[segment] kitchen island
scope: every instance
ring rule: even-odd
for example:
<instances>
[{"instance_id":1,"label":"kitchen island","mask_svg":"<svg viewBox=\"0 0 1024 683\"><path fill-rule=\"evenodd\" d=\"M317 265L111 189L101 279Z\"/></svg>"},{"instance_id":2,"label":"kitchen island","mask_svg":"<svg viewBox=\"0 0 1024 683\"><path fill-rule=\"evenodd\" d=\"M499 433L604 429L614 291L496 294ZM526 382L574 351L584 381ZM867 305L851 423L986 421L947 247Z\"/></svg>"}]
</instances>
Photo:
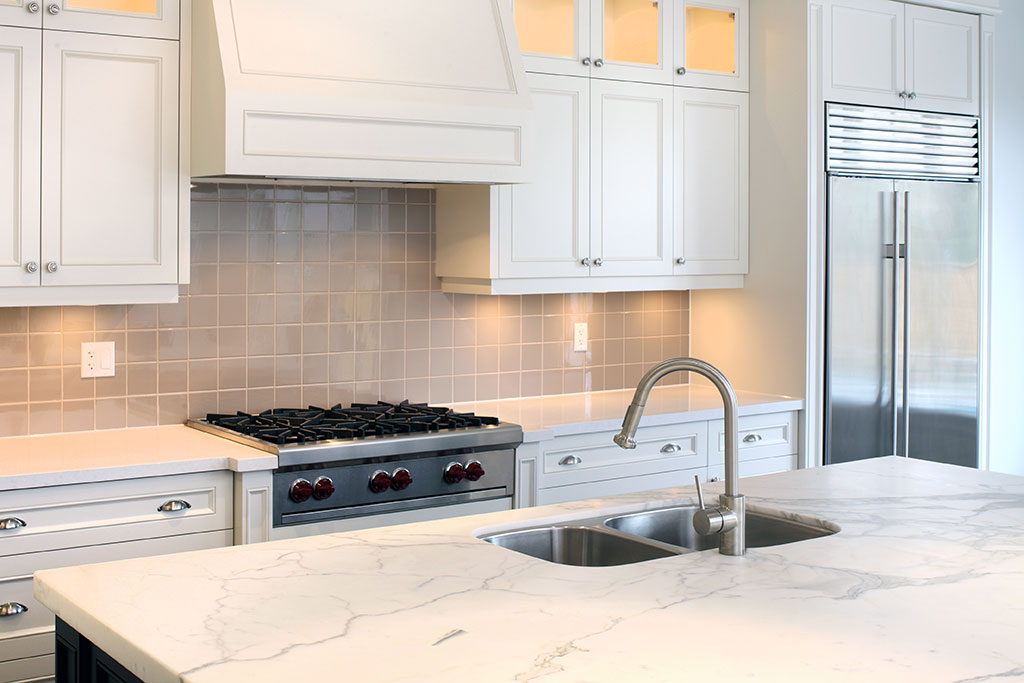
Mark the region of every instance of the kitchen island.
<instances>
[{"instance_id":1,"label":"kitchen island","mask_svg":"<svg viewBox=\"0 0 1024 683\"><path fill-rule=\"evenodd\" d=\"M709 550L616 567L588 568L552 564L479 541L477 534L535 524L538 520L592 517L597 511L634 511L693 501L691 487L416 524L41 572L36 575L36 596L65 622L145 682L283 681L297 677L368 681L630 681L635 680L972 681L1024 679L1024 479L895 457L743 479L749 509L772 508L829 521L842 528L834 535L776 547L750 549L744 557L728 557Z\"/></svg>"}]
</instances>

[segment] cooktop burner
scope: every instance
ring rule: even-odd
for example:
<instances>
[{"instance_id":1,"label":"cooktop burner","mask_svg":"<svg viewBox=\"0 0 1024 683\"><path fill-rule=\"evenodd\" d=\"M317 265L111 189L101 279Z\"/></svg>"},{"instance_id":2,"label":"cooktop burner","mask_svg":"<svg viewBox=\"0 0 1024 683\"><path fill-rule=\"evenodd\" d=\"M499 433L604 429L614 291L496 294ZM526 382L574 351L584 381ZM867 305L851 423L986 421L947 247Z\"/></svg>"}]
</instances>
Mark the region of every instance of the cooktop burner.
<instances>
[{"instance_id":1,"label":"cooktop burner","mask_svg":"<svg viewBox=\"0 0 1024 683\"><path fill-rule=\"evenodd\" d=\"M279 445L311 443L320 441L374 438L390 435L452 431L500 424L498 418L478 416L473 413L456 413L452 409L404 402L396 404L381 402L374 404L354 403L348 408L339 405L326 409L311 406L306 409L274 409L255 414L239 412L235 414L207 414L206 423Z\"/></svg>"}]
</instances>

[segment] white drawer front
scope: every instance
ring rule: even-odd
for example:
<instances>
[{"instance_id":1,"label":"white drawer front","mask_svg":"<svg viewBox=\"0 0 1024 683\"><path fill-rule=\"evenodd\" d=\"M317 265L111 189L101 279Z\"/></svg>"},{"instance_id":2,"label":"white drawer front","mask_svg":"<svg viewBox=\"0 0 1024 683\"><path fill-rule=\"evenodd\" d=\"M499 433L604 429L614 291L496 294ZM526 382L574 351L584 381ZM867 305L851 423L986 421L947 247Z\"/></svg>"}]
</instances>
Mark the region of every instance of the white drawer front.
<instances>
[{"instance_id":1,"label":"white drawer front","mask_svg":"<svg viewBox=\"0 0 1024 683\"><path fill-rule=\"evenodd\" d=\"M53 614L34 599L32 575L35 571L100 562L112 561L229 546L232 542L232 531L220 531L152 539L30 554L5 558L1 567L5 578L0 578L0 603L16 602L28 607L28 611L14 616L0 617L0 642L6 637L27 635L34 630L42 628L53 628Z\"/></svg>"},{"instance_id":2,"label":"white drawer front","mask_svg":"<svg viewBox=\"0 0 1024 683\"><path fill-rule=\"evenodd\" d=\"M26 525L0 530L0 556L138 539L232 528L232 474L228 472L201 473L0 492L0 520L22 520ZM175 511L158 511L159 507L170 501L185 501L192 507Z\"/></svg>"},{"instance_id":3,"label":"white drawer front","mask_svg":"<svg viewBox=\"0 0 1024 683\"><path fill-rule=\"evenodd\" d=\"M52 629L48 627L44 627L35 632L24 636L8 637L0 637L0 662L6 662L19 659L41 657L52 654L54 650L54 635ZM6 683L4 678L0 675L0 683Z\"/></svg>"},{"instance_id":4,"label":"white drawer front","mask_svg":"<svg viewBox=\"0 0 1024 683\"><path fill-rule=\"evenodd\" d=\"M36 657L24 658L6 662L0 662L0 683L46 683L54 680L54 658L52 654Z\"/></svg>"},{"instance_id":5,"label":"white drawer front","mask_svg":"<svg viewBox=\"0 0 1024 683\"><path fill-rule=\"evenodd\" d=\"M631 450L621 449L611 441L616 432L569 436L556 438L544 450L540 487L560 486L627 477L662 473L705 466L707 462L706 422L695 422L682 424L639 429L636 435L637 448Z\"/></svg>"},{"instance_id":6,"label":"white drawer front","mask_svg":"<svg viewBox=\"0 0 1024 683\"><path fill-rule=\"evenodd\" d=\"M779 456L745 461L741 460L739 468L739 477L744 477L761 475L789 471L797 468L797 454ZM724 479L724 464L714 464L708 466L708 476L710 481L719 481Z\"/></svg>"},{"instance_id":7,"label":"white drawer front","mask_svg":"<svg viewBox=\"0 0 1024 683\"><path fill-rule=\"evenodd\" d=\"M787 412L745 416L739 418L739 456L741 461L758 459L798 453L797 432L798 412ZM725 441L724 420L714 420L709 422L709 440L714 446L711 451L708 465L724 464Z\"/></svg>"},{"instance_id":8,"label":"white drawer front","mask_svg":"<svg viewBox=\"0 0 1024 683\"><path fill-rule=\"evenodd\" d=\"M694 474L699 476L703 482L706 478L706 467L678 471L622 478L611 480L541 489L537 493L537 505L554 504L599 497L640 492L677 486L692 486Z\"/></svg>"}]
</instances>

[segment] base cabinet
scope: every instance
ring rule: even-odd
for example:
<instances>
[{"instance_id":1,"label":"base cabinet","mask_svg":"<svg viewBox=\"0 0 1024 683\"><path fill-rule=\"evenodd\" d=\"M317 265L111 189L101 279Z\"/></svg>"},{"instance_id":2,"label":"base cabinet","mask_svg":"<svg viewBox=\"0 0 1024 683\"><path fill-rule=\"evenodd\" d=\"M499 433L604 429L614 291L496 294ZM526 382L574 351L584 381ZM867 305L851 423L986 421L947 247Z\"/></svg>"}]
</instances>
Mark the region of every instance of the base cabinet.
<instances>
[{"instance_id":1,"label":"base cabinet","mask_svg":"<svg viewBox=\"0 0 1024 683\"><path fill-rule=\"evenodd\" d=\"M143 681L64 622L58 619L56 625L55 682L60 683L144 683Z\"/></svg>"}]
</instances>

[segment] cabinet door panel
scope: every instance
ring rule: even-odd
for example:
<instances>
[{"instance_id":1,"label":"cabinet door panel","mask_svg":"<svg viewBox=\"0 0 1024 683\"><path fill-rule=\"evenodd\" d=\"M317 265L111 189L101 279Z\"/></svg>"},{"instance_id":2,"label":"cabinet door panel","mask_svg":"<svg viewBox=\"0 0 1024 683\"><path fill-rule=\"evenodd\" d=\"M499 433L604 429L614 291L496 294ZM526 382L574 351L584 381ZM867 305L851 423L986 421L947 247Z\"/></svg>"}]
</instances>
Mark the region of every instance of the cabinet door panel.
<instances>
[{"instance_id":1,"label":"cabinet door panel","mask_svg":"<svg viewBox=\"0 0 1024 683\"><path fill-rule=\"evenodd\" d=\"M39 261L39 166L40 140L41 36L38 30L15 28L0 28L0 286L30 286L39 284L39 272L29 273L27 264Z\"/></svg>"},{"instance_id":2,"label":"cabinet door panel","mask_svg":"<svg viewBox=\"0 0 1024 683\"><path fill-rule=\"evenodd\" d=\"M179 35L179 0L39 0L45 7L55 3L63 9L56 14L44 11L43 27L48 29L173 39L177 39Z\"/></svg>"},{"instance_id":3,"label":"cabinet door panel","mask_svg":"<svg viewBox=\"0 0 1024 683\"><path fill-rule=\"evenodd\" d=\"M674 249L674 274L746 274L748 261L748 94L692 89L677 89L675 108L675 195L674 210L675 228Z\"/></svg>"},{"instance_id":4,"label":"cabinet door panel","mask_svg":"<svg viewBox=\"0 0 1024 683\"><path fill-rule=\"evenodd\" d=\"M671 29L673 18L673 2L665 0L654 2L650 0L593 0L590 27L594 64L591 72L593 77L639 82L671 84L673 80Z\"/></svg>"},{"instance_id":5,"label":"cabinet door panel","mask_svg":"<svg viewBox=\"0 0 1024 683\"><path fill-rule=\"evenodd\" d=\"M905 102L898 94L904 90L904 3L888 0L858 0L854 2L836 0L828 5L824 76L824 94L826 100L903 108Z\"/></svg>"},{"instance_id":6,"label":"cabinet door panel","mask_svg":"<svg viewBox=\"0 0 1024 683\"><path fill-rule=\"evenodd\" d=\"M571 75L590 75L591 67L583 64L584 59L592 59L590 52L590 14L592 0L513 0L516 29L525 69L532 72Z\"/></svg>"},{"instance_id":7,"label":"cabinet door panel","mask_svg":"<svg viewBox=\"0 0 1024 683\"><path fill-rule=\"evenodd\" d=\"M42 24L43 8L42 0L36 0L38 8L31 4L33 0L0 0L0 26L14 26L39 28Z\"/></svg>"},{"instance_id":8,"label":"cabinet door panel","mask_svg":"<svg viewBox=\"0 0 1024 683\"><path fill-rule=\"evenodd\" d=\"M973 15L913 5L906 5L906 55L907 91L912 93L909 108L922 110L969 114L979 114L979 18Z\"/></svg>"},{"instance_id":9,"label":"cabinet door panel","mask_svg":"<svg viewBox=\"0 0 1024 683\"><path fill-rule=\"evenodd\" d=\"M676 85L745 91L749 89L748 63L749 59L749 6L747 0L695 0L676 3L673 27L674 81Z\"/></svg>"},{"instance_id":10,"label":"cabinet door panel","mask_svg":"<svg viewBox=\"0 0 1024 683\"><path fill-rule=\"evenodd\" d=\"M499 190L501 247L499 271L501 277L536 277L587 276L588 270L580 261L590 254L590 80L583 78L531 74L528 79L534 106L534 134L528 141L534 181L526 184L502 186Z\"/></svg>"},{"instance_id":11,"label":"cabinet door panel","mask_svg":"<svg viewBox=\"0 0 1024 683\"><path fill-rule=\"evenodd\" d=\"M178 135L178 44L168 41L70 33L44 31L43 128L42 262L56 264L57 272L43 274L43 285L169 284L177 282Z\"/></svg>"},{"instance_id":12,"label":"cabinet door panel","mask_svg":"<svg viewBox=\"0 0 1024 683\"><path fill-rule=\"evenodd\" d=\"M594 269L593 274L603 276L657 275L671 274L671 159L673 86L620 83L594 80L592 84L592 164L591 257L603 259L600 267Z\"/></svg>"}]
</instances>

